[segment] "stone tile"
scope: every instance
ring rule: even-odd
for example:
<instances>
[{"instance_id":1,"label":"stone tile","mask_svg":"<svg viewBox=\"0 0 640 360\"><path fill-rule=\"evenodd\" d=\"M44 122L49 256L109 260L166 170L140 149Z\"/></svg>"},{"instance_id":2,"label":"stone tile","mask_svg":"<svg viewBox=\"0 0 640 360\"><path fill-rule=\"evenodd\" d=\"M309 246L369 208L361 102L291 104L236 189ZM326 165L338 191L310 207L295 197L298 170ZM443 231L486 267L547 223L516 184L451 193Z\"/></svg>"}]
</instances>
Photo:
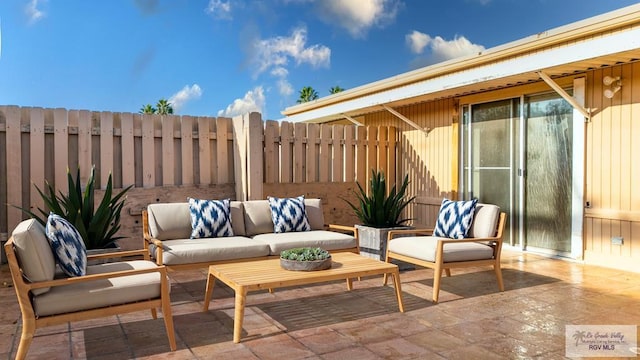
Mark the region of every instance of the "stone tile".
<instances>
[{"instance_id":1,"label":"stone tile","mask_svg":"<svg viewBox=\"0 0 640 360\"><path fill-rule=\"evenodd\" d=\"M272 359L276 360L285 359L293 360L298 359L302 359L314 355L313 352L286 334L281 334L253 340L243 341L243 345L259 358L267 360Z\"/></svg>"},{"instance_id":2,"label":"stone tile","mask_svg":"<svg viewBox=\"0 0 640 360\"><path fill-rule=\"evenodd\" d=\"M304 336L295 336L301 334L289 334L292 336L305 346L316 354L324 354L330 352L334 352L343 349L352 347L356 345L353 339L328 328L323 328L323 330Z\"/></svg>"},{"instance_id":3,"label":"stone tile","mask_svg":"<svg viewBox=\"0 0 640 360\"><path fill-rule=\"evenodd\" d=\"M352 360L379 360L384 358L379 356L370 350L364 347L352 347L333 352L322 355L321 358L325 360L343 360L347 359Z\"/></svg>"},{"instance_id":4,"label":"stone tile","mask_svg":"<svg viewBox=\"0 0 640 360\"><path fill-rule=\"evenodd\" d=\"M377 355L385 359L396 359L419 358L431 358L435 355L430 351L424 348L402 338L392 338L388 340L372 343L366 345L367 348Z\"/></svg>"}]
</instances>

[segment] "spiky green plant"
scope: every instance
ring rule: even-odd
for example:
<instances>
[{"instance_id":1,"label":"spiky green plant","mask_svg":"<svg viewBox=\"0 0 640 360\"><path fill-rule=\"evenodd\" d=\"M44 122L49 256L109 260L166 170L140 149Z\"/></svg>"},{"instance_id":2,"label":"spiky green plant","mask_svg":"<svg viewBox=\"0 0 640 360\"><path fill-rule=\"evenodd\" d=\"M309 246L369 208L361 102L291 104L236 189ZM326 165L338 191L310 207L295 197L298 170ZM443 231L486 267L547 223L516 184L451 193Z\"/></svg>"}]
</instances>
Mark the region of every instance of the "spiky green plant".
<instances>
[{"instance_id":1,"label":"spiky green plant","mask_svg":"<svg viewBox=\"0 0 640 360\"><path fill-rule=\"evenodd\" d=\"M372 176L370 180L370 194L367 194L359 182L357 184L359 192L354 192L358 200L356 204L346 199L344 199L351 207L363 225L378 228L387 228L401 226L406 222L410 220L409 218L401 219L402 212L406 207L416 196L408 198L406 194L407 188L409 181L406 174L400 188L396 192L396 184L391 187L388 196L386 190L386 181L383 171L372 170Z\"/></svg>"},{"instance_id":2,"label":"spiky green plant","mask_svg":"<svg viewBox=\"0 0 640 360\"><path fill-rule=\"evenodd\" d=\"M126 198L125 194L133 185L127 187L117 194L113 195L112 174L109 175L104 195L97 208L95 206L94 192L95 188L95 166L93 166L83 192L80 182L80 168L77 172L76 179L73 178L69 169L67 169L68 181L68 191L65 195L61 190L57 196L55 190L49 182L45 182L47 194L34 185L44 202L46 209L38 208L39 215L27 209L20 209L45 226L50 212L60 215L74 225L82 237L87 249L98 249L108 247L117 240L124 237L115 236L120 228L120 215Z\"/></svg>"}]
</instances>

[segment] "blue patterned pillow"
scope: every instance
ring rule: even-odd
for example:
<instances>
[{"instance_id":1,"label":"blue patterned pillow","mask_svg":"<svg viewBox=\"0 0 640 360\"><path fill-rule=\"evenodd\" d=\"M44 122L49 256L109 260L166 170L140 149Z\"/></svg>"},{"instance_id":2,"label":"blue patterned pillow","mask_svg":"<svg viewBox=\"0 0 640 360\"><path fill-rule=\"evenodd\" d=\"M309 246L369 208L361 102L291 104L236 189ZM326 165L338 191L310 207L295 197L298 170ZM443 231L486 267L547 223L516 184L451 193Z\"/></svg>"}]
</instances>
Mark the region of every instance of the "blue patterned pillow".
<instances>
[{"instance_id":1,"label":"blue patterned pillow","mask_svg":"<svg viewBox=\"0 0 640 360\"><path fill-rule=\"evenodd\" d=\"M46 234L56 259L60 267L65 274L71 277L82 276L86 274L87 259L86 248L81 236L75 227L65 219L55 213L50 213L46 226Z\"/></svg>"},{"instance_id":2,"label":"blue patterned pillow","mask_svg":"<svg viewBox=\"0 0 640 360\"><path fill-rule=\"evenodd\" d=\"M296 232L303 231L310 231L311 229L305 210L304 200L304 196L300 196L295 198L282 198L268 197L269 204L271 209L271 214L274 225L274 233Z\"/></svg>"},{"instance_id":3,"label":"blue patterned pillow","mask_svg":"<svg viewBox=\"0 0 640 360\"><path fill-rule=\"evenodd\" d=\"M230 199L218 200L204 200L188 198L191 220L192 230L191 239L200 238L225 237L234 236L230 214Z\"/></svg>"},{"instance_id":4,"label":"blue patterned pillow","mask_svg":"<svg viewBox=\"0 0 640 360\"><path fill-rule=\"evenodd\" d=\"M472 223L476 205L478 200L474 199L469 201L452 201L447 199L443 199L434 231L433 236L452 238L455 239L462 239L467 235Z\"/></svg>"}]
</instances>

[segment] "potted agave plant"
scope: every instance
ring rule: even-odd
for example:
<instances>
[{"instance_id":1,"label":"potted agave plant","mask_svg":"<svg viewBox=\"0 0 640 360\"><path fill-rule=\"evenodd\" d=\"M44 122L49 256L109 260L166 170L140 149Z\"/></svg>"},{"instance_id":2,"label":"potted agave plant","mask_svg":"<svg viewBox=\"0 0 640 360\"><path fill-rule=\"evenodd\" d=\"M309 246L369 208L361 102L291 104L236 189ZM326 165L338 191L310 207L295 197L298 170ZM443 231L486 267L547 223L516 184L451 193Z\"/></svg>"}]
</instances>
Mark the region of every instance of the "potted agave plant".
<instances>
[{"instance_id":1,"label":"potted agave plant","mask_svg":"<svg viewBox=\"0 0 640 360\"><path fill-rule=\"evenodd\" d=\"M68 190L66 194L60 191L57 195L53 186L46 182L46 193L36 186L37 190L44 202L46 210L38 207L38 215L28 209L21 208L21 210L29 215L45 226L50 212L57 214L69 221L77 229L83 240L87 250L99 250L93 252L111 248L117 248L116 240L123 238L116 235L120 227L120 215L126 198L125 194L132 186L127 187L118 193L113 195L112 175L109 174L103 197L96 208L94 195L95 185L95 166L93 166L88 180L83 190L80 181L80 169L78 169L75 180L68 169L67 171L68 183Z\"/></svg>"},{"instance_id":2,"label":"potted agave plant","mask_svg":"<svg viewBox=\"0 0 640 360\"><path fill-rule=\"evenodd\" d=\"M354 203L345 199L354 211L361 223L355 225L358 234L359 244L361 254L370 257L380 260L384 260L386 252L387 233L392 229L409 228L403 225L411 219L402 218L403 209L416 197L408 197L406 193L409 181L407 174L398 190L394 184L387 194L385 177L382 171L373 170L370 182L370 190L369 195L358 182L358 190L355 194L358 201Z\"/></svg>"}]
</instances>

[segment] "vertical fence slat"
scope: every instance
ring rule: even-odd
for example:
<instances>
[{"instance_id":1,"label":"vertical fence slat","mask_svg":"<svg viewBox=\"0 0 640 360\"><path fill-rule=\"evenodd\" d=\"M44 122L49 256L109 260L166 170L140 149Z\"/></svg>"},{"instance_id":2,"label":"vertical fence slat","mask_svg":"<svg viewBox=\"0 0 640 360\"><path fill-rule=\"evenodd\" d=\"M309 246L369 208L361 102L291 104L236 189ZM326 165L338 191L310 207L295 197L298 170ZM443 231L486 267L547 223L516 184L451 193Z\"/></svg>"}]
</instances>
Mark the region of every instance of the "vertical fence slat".
<instances>
[{"instance_id":1,"label":"vertical fence slat","mask_svg":"<svg viewBox=\"0 0 640 360\"><path fill-rule=\"evenodd\" d=\"M68 155L69 157L69 150L68 113L66 109L58 108L53 111L54 131L54 184L56 189L63 189L67 182L67 169L69 165Z\"/></svg>"},{"instance_id":2,"label":"vertical fence slat","mask_svg":"<svg viewBox=\"0 0 640 360\"><path fill-rule=\"evenodd\" d=\"M345 136L344 153L345 158L344 163L345 173L344 182L351 182L355 180L355 164L356 128L355 126L345 126Z\"/></svg>"},{"instance_id":3,"label":"vertical fence slat","mask_svg":"<svg viewBox=\"0 0 640 360\"><path fill-rule=\"evenodd\" d=\"M100 115L100 165L101 187L103 190L106 186L109 174L113 172L113 153L114 149L113 144L113 114L110 112L102 112Z\"/></svg>"},{"instance_id":4,"label":"vertical fence slat","mask_svg":"<svg viewBox=\"0 0 640 360\"><path fill-rule=\"evenodd\" d=\"M199 162L200 177L199 182L201 184L211 184L211 166L210 151L209 118L203 117L197 117L198 125L198 140Z\"/></svg>"},{"instance_id":5,"label":"vertical fence slat","mask_svg":"<svg viewBox=\"0 0 640 360\"><path fill-rule=\"evenodd\" d=\"M193 152L193 118L190 116L183 116L181 120L181 141L182 163L182 185L190 185L194 183L194 178L193 165L194 161Z\"/></svg>"},{"instance_id":6,"label":"vertical fence slat","mask_svg":"<svg viewBox=\"0 0 640 360\"><path fill-rule=\"evenodd\" d=\"M226 118L218 118L216 122L217 124L217 159L218 157L217 166L217 184L225 184L230 182L229 155L228 147L230 123L230 119Z\"/></svg>"},{"instance_id":7,"label":"vertical fence slat","mask_svg":"<svg viewBox=\"0 0 640 360\"><path fill-rule=\"evenodd\" d=\"M9 106L5 107L1 107L5 115L6 121L6 160L7 174L12 174L12 176L7 176L7 204L1 204L7 211L7 225L10 232L22 219L22 211L10 205L22 206L22 157L21 150L22 146L21 141L21 118L20 109L16 106Z\"/></svg>"},{"instance_id":8,"label":"vertical fence slat","mask_svg":"<svg viewBox=\"0 0 640 360\"><path fill-rule=\"evenodd\" d=\"M388 158L387 154L388 148L388 134L387 127L383 126L379 126L377 130L378 130L377 160L377 162L379 171L380 170L384 173L386 178L387 190L389 190L392 184L395 183L395 179L389 176L388 167Z\"/></svg>"},{"instance_id":9,"label":"vertical fence slat","mask_svg":"<svg viewBox=\"0 0 640 360\"><path fill-rule=\"evenodd\" d=\"M331 181L336 182L341 182L345 181L344 178L344 125L334 125L332 131L333 129L332 135L333 139L332 150L332 174Z\"/></svg>"},{"instance_id":10,"label":"vertical fence slat","mask_svg":"<svg viewBox=\"0 0 640 360\"><path fill-rule=\"evenodd\" d=\"M91 132L92 124L90 111L80 110L78 113L78 165L80 169L80 177L82 183L86 183L89 177L93 163L92 161L91 140L92 135Z\"/></svg>"},{"instance_id":11,"label":"vertical fence slat","mask_svg":"<svg viewBox=\"0 0 640 360\"><path fill-rule=\"evenodd\" d=\"M319 148L320 152L319 157L319 172L318 177L320 182L328 182L331 178L331 170L330 161L331 153L329 149L331 141L332 130L331 126L323 123L320 127L320 144Z\"/></svg>"},{"instance_id":12,"label":"vertical fence slat","mask_svg":"<svg viewBox=\"0 0 640 360\"><path fill-rule=\"evenodd\" d=\"M290 122L283 121L280 125L281 151L280 149L281 159L280 178L280 182L285 183L291 183L293 180L293 172L292 154L293 128Z\"/></svg>"},{"instance_id":13,"label":"vertical fence slat","mask_svg":"<svg viewBox=\"0 0 640 360\"><path fill-rule=\"evenodd\" d=\"M133 115L130 113L122 113L120 117L121 119L121 142L122 164L122 186L124 187L135 184L135 156L133 156L135 150L134 141L134 124Z\"/></svg>"},{"instance_id":14,"label":"vertical fence slat","mask_svg":"<svg viewBox=\"0 0 640 360\"><path fill-rule=\"evenodd\" d=\"M304 142L305 142L307 132L307 128L306 124L302 123L295 123L294 128L294 143L293 147L294 151L294 183L300 183L305 182L306 178L306 156L305 151L306 147Z\"/></svg>"},{"instance_id":15,"label":"vertical fence slat","mask_svg":"<svg viewBox=\"0 0 640 360\"><path fill-rule=\"evenodd\" d=\"M30 191L30 204L32 209L42 208L44 203L33 184L37 185L40 189L44 189L45 171L44 120L44 113L42 108L32 108L28 109L22 108L28 112L29 126L30 132L29 136L30 142L30 157L29 161L30 175L30 182L26 182L24 185L29 187Z\"/></svg>"},{"instance_id":16,"label":"vertical fence slat","mask_svg":"<svg viewBox=\"0 0 640 360\"><path fill-rule=\"evenodd\" d=\"M278 156L280 152L276 151L278 140L277 138L278 134L278 125L276 121L268 120L265 123L264 137L265 165L265 183L276 183L279 179L278 172L279 168L278 163L279 165Z\"/></svg>"},{"instance_id":17,"label":"vertical fence slat","mask_svg":"<svg viewBox=\"0 0 640 360\"><path fill-rule=\"evenodd\" d=\"M387 167L388 180L396 182L397 180L396 157L397 152L396 151L396 144L397 132L395 127L388 127L388 169Z\"/></svg>"},{"instance_id":18,"label":"vertical fence slat","mask_svg":"<svg viewBox=\"0 0 640 360\"><path fill-rule=\"evenodd\" d=\"M249 114L249 122L248 135L249 149L247 169L249 174L248 183L248 198L251 200L260 199L264 199L263 190L264 174L263 163L263 147L264 129L261 116L258 112L253 112Z\"/></svg>"},{"instance_id":19,"label":"vertical fence slat","mask_svg":"<svg viewBox=\"0 0 640 360\"><path fill-rule=\"evenodd\" d=\"M309 124L307 128L307 135L306 140L307 144L306 161L306 182L318 182L318 160L319 150L318 152L319 144L316 143L316 141L319 137L319 124Z\"/></svg>"},{"instance_id":20,"label":"vertical fence slat","mask_svg":"<svg viewBox=\"0 0 640 360\"><path fill-rule=\"evenodd\" d=\"M149 114L142 114L142 150L143 188L155 187L155 156L154 133L154 116Z\"/></svg>"},{"instance_id":21,"label":"vertical fence slat","mask_svg":"<svg viewBox=\"0 0 640 360\"><path fill-rule=\"evenodd\" d=\"M171 115L161 116L162 136L162 161L163 185L175 185L174 172L174 124L176 117Z\"/></svg>"},{"instance_id":22,"label":"vertical fence slat","mask_svg":"<svg viewBox=\"0 0 640 360\"><path fill-rule=\"evenodd\" d=\"M356 148L356 179L366 190L367 186L367 179L368 175L367 166L366 141L367 143L367 127L361 126L357 127Z\"/></svg>"}]
</instances>

